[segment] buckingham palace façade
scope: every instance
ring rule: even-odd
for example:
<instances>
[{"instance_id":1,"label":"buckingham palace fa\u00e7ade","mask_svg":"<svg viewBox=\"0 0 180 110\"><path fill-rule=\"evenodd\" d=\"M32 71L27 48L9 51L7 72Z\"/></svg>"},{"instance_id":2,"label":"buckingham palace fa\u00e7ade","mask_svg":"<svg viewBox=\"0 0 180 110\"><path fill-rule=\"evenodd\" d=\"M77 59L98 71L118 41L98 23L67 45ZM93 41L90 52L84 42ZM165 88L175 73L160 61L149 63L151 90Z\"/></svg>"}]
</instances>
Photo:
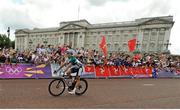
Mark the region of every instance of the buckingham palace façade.
<instances>
[{"instance_id":1,"label":"buckingham palace fa\u00e7ade","mask_svg":"<svg viewBox=\"0 0 180 110\"><path fill-rule=\"evenodd\" d=\"M16 29L15 34L15 49L17 49L21 51L31 49L35 49L38 44L42 44L46 46L48 45L52 45L56 46L65 44L70 44L74 48L78 48L83 47L87 49L93 49L100 50L99 45L101 39L101 35L106 37L107 47L108 52L112 52L119 51L124 52L128 51L128 40L135 38L137 39L137 47L139 51L144 52L163 52L168 50L168 46L170 37L171 30L174 24L173 17L174 16L162 16L160 17L154 17L135 19L134 21L118 22L103 23L97 24L92 24L90 23L86 20L70 21L66 22L60 22L60 23L59 27L49 28L45 28L23 29Z\"/></svg>"}]
</instances>

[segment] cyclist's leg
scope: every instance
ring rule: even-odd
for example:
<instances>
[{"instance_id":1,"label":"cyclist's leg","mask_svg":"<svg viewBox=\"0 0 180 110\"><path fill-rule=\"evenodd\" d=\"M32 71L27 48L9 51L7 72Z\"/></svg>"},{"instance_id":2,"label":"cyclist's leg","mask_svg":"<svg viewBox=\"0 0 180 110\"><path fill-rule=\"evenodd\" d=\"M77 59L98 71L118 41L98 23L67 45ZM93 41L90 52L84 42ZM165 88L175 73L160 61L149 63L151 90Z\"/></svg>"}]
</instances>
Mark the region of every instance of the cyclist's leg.
<instances>
[{"instance_id":1,"label":"cyclist's leg","mask_svg":"<svg viewBox=\"0 0 180 110\"><path fill-rule=\"evenodd\" d=\"M82 67L79 67L77 71L76 79L76 83L75 87L77 88L79 86L80 82L80 74L82 71Z\"/></svg>"},{"instance_id":2,"label":"cyclist's leg","mask_svg":"<svg viewBox=\"0 0 180 110\"><path fill-rule=\"evenodd\" d=\"M76 76L76 81L75 79L76 83L75 88L77 88L79 86L80 82L80 77L78 76Z\"/></svg>"},{"instance_id":3,"label":"cyclist's leg","mask_svg":"<svg viewBox=\"0 0 180 110\"><path fill-rule=\"evenodd\" d=\"M68 93L72 94L75 94L76 88L78 85L76 84L80 82L77 80L79 78L75 78L75 80L73 82L74 85L75 83L74 88L73 90ZM79 69L75 67L74 67L72 68L71 69L71 73L75 73L78 72Z\"/></svg>"},{"instance_id":4,"label":"cyclist's leg","mask_svg":"<svg viewBox=\"0 0 180 110\"><path fill-rule=\"evenodd\" d=\"M68 68L68 69L65 73L69 76L71 76L71 68Z\"/></svg>"}]
</instances>

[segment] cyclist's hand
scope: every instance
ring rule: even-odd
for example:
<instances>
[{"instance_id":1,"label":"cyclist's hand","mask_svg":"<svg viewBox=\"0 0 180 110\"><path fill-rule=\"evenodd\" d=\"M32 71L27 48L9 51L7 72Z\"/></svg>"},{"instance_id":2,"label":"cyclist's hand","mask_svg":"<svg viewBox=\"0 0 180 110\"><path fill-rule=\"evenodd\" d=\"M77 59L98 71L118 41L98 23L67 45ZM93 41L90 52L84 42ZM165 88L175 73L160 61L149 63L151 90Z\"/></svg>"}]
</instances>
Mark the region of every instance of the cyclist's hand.
<instances>
[{"instance_id":1,"label":"cyclist's hand","mask_svg":"<svg viewBox=\"0 0 180 110\"><path fill-rule=\"evenodd\" d=\"M54 74L57 74L57 71L55 69Z\"/></svg>"}]
</instances>

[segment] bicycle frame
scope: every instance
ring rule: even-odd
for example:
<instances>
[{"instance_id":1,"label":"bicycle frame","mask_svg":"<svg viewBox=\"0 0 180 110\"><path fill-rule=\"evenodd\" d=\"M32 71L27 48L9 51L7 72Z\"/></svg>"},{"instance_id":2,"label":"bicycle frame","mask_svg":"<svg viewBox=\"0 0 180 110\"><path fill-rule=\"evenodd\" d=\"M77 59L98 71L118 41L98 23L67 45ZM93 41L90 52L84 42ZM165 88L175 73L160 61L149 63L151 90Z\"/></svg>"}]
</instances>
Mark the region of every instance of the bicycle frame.
<instances>
[{"instance_id":1,"label":"bicycle frame","mask_svg":"<svg viewBox=\"0 0 180 110\"><path fill-rule=\"evenodd\" d=\"M78 76L79 77L80 77L79 72L80 71L82 72L80 73L84 72L82 71L83 69L84 68L80 67L78 73L77 71L75 76L70 76L72 77L70 78L69 77L68 75L65 75L64 71L59 71L62 73L63 73L61 78L65 83L66 86L70 87L67 81L68 80L64 80L66 79L72 79L74 77L75 79L73 80L76 80ZM82 70L80 70L81 68ZM73 74L72 72L71 74ZM66 77L67 77L68 78L66 78ZM73 82L72 81L72 83L73 83Z\"/></svg>"}]
</instances>

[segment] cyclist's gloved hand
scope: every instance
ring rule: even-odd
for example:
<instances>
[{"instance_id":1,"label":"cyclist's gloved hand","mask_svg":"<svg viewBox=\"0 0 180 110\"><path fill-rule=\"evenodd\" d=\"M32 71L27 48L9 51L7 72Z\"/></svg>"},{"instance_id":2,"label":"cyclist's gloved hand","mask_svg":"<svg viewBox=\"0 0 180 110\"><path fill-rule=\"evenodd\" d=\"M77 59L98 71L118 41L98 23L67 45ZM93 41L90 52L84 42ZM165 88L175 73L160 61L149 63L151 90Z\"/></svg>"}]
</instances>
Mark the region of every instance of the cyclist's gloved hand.
<instances>
[{"instance_id":1,"label":"cyclist's gloved hand","mask_svg":"<svg viewBox=\"0 0 180 110\"><path fill-rule=\"evenodd\" d=\"M55 69L54 74L57 74L57 70L56 71Z\"/></svg>"}]
</instances>

